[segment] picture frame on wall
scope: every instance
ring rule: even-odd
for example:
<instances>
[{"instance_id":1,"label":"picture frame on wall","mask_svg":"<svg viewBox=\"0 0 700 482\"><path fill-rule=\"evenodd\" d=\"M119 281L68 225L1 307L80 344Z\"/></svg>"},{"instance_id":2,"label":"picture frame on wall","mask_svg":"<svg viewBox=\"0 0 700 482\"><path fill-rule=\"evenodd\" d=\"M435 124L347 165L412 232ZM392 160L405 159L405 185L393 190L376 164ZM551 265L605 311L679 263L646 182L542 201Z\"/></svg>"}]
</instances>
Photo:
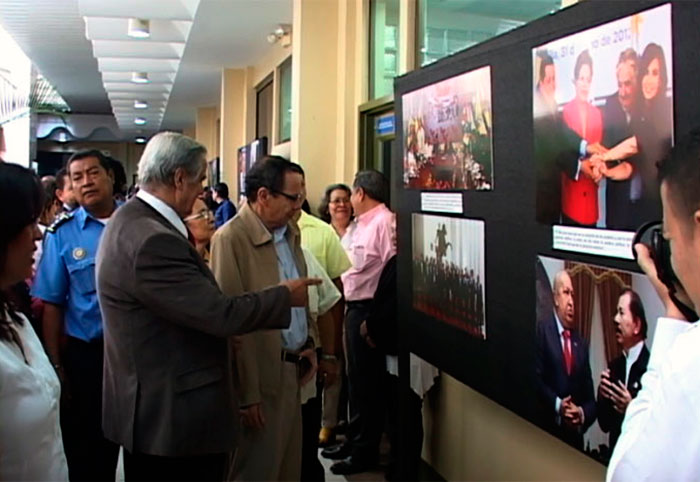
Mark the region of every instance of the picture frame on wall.
<instances>
[{"instance_id":1,"label":"picture frame on wall","mask_svg":"<svg viewBox=\"0 0 700 482\"><path fill-rule=\"evenodd\" d=\"M671 5L666 4L552 41L532 49L533 91L534 155L537 173L536 218L539 223L553 226L553 249L632 259L631 240L636 229L647 222L661 219L661 205L655 166L671 148L673 141L673 63Z\"/></svg>"},{"instance_id":2,"label":"picture frame on wall","mask_svg":"<svg viewBox=\"0 0 700 482\"><path fill-rule=\"evenodd\" d=\"M486 339L485 268L485 250L484 241L485 223L481 220L469 219L413 213L412 218L413 246L412 244L413 288L412 299L414 308L438 320L458 328L479 339Z\"/></svg>"},{"instance_id":3,"label":"picture frame on wall","mask_svg":"<svg viewBox=\"0 0 700 482\"><path fill-rule=\"evenodd\" d=\"M491 93L491 68L489 65L452 77L403 95L401 99L403 116L403 179L405 188L445 190L492 190L494 185L492 133L493 123Z\"/></svg>"},{"instance_id":4,"label":"picture frame on wall","mask_svg":"<svg viewBox=\"0 0 700 482\"><path fill-rule=\"evenodd\" d=\"M653 344L657 318L665 315L665 308L654 287L645 275L623 270L540 255L536 260L536 355L535 374L539 422L545 429L565 442L607 464L620 432L627 403L620 402L627 395L634 399L641 388L641 379L646 370ZM629 370L625 366L628 357L631 364Z\"/></svg>"}]
</instances>

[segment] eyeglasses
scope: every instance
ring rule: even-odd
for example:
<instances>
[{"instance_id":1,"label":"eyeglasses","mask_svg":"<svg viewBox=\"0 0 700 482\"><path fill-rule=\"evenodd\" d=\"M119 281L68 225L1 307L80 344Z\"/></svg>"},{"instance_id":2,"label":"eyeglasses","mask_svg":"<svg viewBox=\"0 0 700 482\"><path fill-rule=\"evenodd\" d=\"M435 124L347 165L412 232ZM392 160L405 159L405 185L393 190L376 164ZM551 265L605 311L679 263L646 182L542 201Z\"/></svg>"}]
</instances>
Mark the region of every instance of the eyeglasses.
<instances>
[{"instance_id":1,"label":"eyeglasses","mask_svg":"<svg viewBox=\"0 0 700 482\"><path fill-rule=\"evenodd\" d=\"M185 222L193 221L199 219L204 218L202 219L208 220L213 218L213 213L209 210L203 210L198 213L189 216L185 218L184 219Z\"/></svg>"},{"instance_id":2,"label":"eyeglasses","mask_svg":"<svg viewBox=\"0 0 700 482\"><path fill-rule=\"evenodd\" d=\"M274 194L278 194L282 196L295 203L299 203L302 202L305 196L301 193L295 194L294 195L286 193L272 189L270 189L270 192Z\"/></svg>"},{"instance_id":3,"label":"eyeglasses","mask_svg":"<svg viewBox=\"0 0 700 482\"><path fill-rule=\"evenodd\" d=\"M338 198L340 199L335 199L330 201L329 203L332 204L336 205L339 204L350 204L350 200L347 198Z\"/></svg>"}]
</instances>

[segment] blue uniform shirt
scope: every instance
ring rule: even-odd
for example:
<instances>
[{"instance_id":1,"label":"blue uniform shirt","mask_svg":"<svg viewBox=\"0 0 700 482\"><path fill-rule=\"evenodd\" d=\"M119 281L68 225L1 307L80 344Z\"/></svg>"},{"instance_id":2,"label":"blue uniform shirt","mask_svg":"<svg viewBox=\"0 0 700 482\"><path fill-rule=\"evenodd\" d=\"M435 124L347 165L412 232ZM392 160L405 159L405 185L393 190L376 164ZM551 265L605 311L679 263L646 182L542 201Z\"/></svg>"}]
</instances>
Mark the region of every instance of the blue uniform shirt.
<instances>
[{"instance_id":1,"label":"blue uniform shirt","mask_svg":"<svg viewBox=\"0 0 700 482\"><path fill-rule=\"evenodd\" d=\"M308 330L306 314L306 308L300 307L293 307L291 310L291 322L289 328L281 330L283 348L290 351L295 351L300 349L306 342L308 335ZM285 235L288 227L284 226L273 231L274 244L277 255L280 280L287 280L299 278L299 275L290 246Z\"/></svg>"},{"instance_id":2,"label":"blue uniform shirt","mask_svg":"<svg viewBox=\"0 0 700 482\"><path fill-rule=\"evenodd\" d=\"M53 233L47 230L43 246L43 251L32 290L32 295L47 302L61 306L64 310L64 328L67 335L89 342L103 337L103 325L96 292L95 259L100 238L104 229L104 224L91 216L81 207L72 212L64 214L68 219L58 222Z\"/></svg>"},{"instance_id":3,"label":"blue uniform shirt","mask_svg":"<svg viewBox=\"0 0 700 482\"><path fill-rule=\"evenodd\" d=\"M220 227L236 215L236 209L232 202L228 199L225 199L219 206L216 210L215 215L215 226L217 229Z\"/></svg>"}]
</instances>

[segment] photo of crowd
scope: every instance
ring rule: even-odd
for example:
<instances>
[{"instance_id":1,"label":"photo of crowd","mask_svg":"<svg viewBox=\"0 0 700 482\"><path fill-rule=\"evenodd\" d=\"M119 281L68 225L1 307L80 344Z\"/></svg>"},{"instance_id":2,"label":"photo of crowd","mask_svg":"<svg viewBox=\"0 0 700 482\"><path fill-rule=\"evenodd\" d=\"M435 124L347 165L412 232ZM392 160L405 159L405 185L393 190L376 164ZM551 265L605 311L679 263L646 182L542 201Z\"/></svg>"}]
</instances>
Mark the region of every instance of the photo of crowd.
<instances>
[{"instance_id":1,"label":"photo of crowd","mask_svg":"<svg viewBox=\"0 0 700 482\"><path fill-rule=\"evenodd\" d=\"M413 214L413 245L412 249L413 261L413 307L433 317L464 330L474 337L485 339L486 335L485 318L485 290L484 221L417 214Z\"/></svg>"},{"instance_id":2,"label":"photo of crowd","mask_svg":"<svg viewBox=\"0 0 700 482\"><path fill-rule=\"evenodd\" d=\"M533 87L534 149L537 174L537 221L544 224L557 224L634 232L643 222L661 218L659 187L656 178L656 165L671 148L673 137L673 105L671 7L667 4L533 48Z\"/></svg>"},{"instance_id":3,"label":"photo of crowd","mask_svg":"<svg viewBox=\"0 0 700 482\"><path fill-rule=\"evenodd\" d=\"M406 188L448 190L491 190L493 186L491 85L490 67L486 66L411 92L402 97L404 184Z\"/></svg>"},{"instance_id":4,"label":"photo of crowd","mask_svg":"<svg viewBox=\"0 0 700 482\"><path fill-rule=\"evenodd\" d=\"M538 419L542 426L562 440L607 464L618 437L627 407L641 389L642 376L646 371L657 318L665 314L664 306L647 277L641 274L540 256L536 263L536 375L538 402Z\"/></svg>"}]
</instances>

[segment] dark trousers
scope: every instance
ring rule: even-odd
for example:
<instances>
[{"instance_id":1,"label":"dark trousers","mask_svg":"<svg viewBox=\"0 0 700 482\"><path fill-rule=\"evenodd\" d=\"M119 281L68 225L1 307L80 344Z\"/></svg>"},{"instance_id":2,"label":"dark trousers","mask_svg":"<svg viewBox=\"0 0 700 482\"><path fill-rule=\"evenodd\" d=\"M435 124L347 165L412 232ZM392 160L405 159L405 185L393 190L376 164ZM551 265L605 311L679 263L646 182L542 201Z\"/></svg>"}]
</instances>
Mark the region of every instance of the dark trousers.
<instances>
[{"instance_id":1,"label":"dark trousers","mask_svg":"<svg viewBox=\"0 0 700 482\"><path fill-rule=\"evenodd\" d=\"M321 403L322 397L323 383L318 376L315 380L317 391L317 395L302 405L302 452L301 475L300 481L325 481L325 471L319 459L318 452L318 448L319 434L321 425L322 407ZM317 353L320 361L320 349ZM312 381L308 383L314 383L314 379Z\"/></svg>"},{"instance_id":2,"label":"dark trousers","mask_svg":"<svg viewBox=\"0 0 700 482\"><path fill-rule=\"evenodd\" d=\"M217 454L186 457L166 457L136 453L132 454L124 450L124 473L126 481L224 481L226 464L229 457L225 454Z\"/></svg>"},{"instance_id":3,"label":"dark trousers","mask_svg":"<svg viewBox=\"0 0 700 482\"><path fill-rule=\"evenodd\" d=\"M105 480L114 481L119 451L118 445L104 438L101 425L102 413L103 339L87 342L69 336L62 359L65 372L66 383L63 387L63 401L61 409L61 422L64 444L69 470L70 480Z\"/></svg>"},{"instance_id":4,"label":"dark trousers","mask_svg":"<svg viewBox=\"0 0 700 482\"><path fill-rule=\"evenodd\" d=\"M380 441L384 425L384 375L386 368L385 355L375 348L370 347L360 334L360 325L367 317L369 309L369 302L348 302L345 321L348 377L350 410L350 420L348 428L348 439L351 444L353 457L372 463L378 459Z\"/></svg>"},{"instance_id":5,"label":"dark trousers","mask_svg":"<svg viewBox=\"0 0 700 482\"><path fill-rule=\"evenodd\" d=\"M400 437L399 418L399 405L400 391L399 378L385 372L387 391L387 426L391 446L389 466L387 470L388 475L393 475L395 480L397 475L401 475L400 480L418 480L423 440L422 405L422 400L413 390L409 389L402 399L405 406L406 419L402 421L404 436ZM404 474L397 474L399 450L400 445L404 458Z\"/></svg>"}]
</instances>

